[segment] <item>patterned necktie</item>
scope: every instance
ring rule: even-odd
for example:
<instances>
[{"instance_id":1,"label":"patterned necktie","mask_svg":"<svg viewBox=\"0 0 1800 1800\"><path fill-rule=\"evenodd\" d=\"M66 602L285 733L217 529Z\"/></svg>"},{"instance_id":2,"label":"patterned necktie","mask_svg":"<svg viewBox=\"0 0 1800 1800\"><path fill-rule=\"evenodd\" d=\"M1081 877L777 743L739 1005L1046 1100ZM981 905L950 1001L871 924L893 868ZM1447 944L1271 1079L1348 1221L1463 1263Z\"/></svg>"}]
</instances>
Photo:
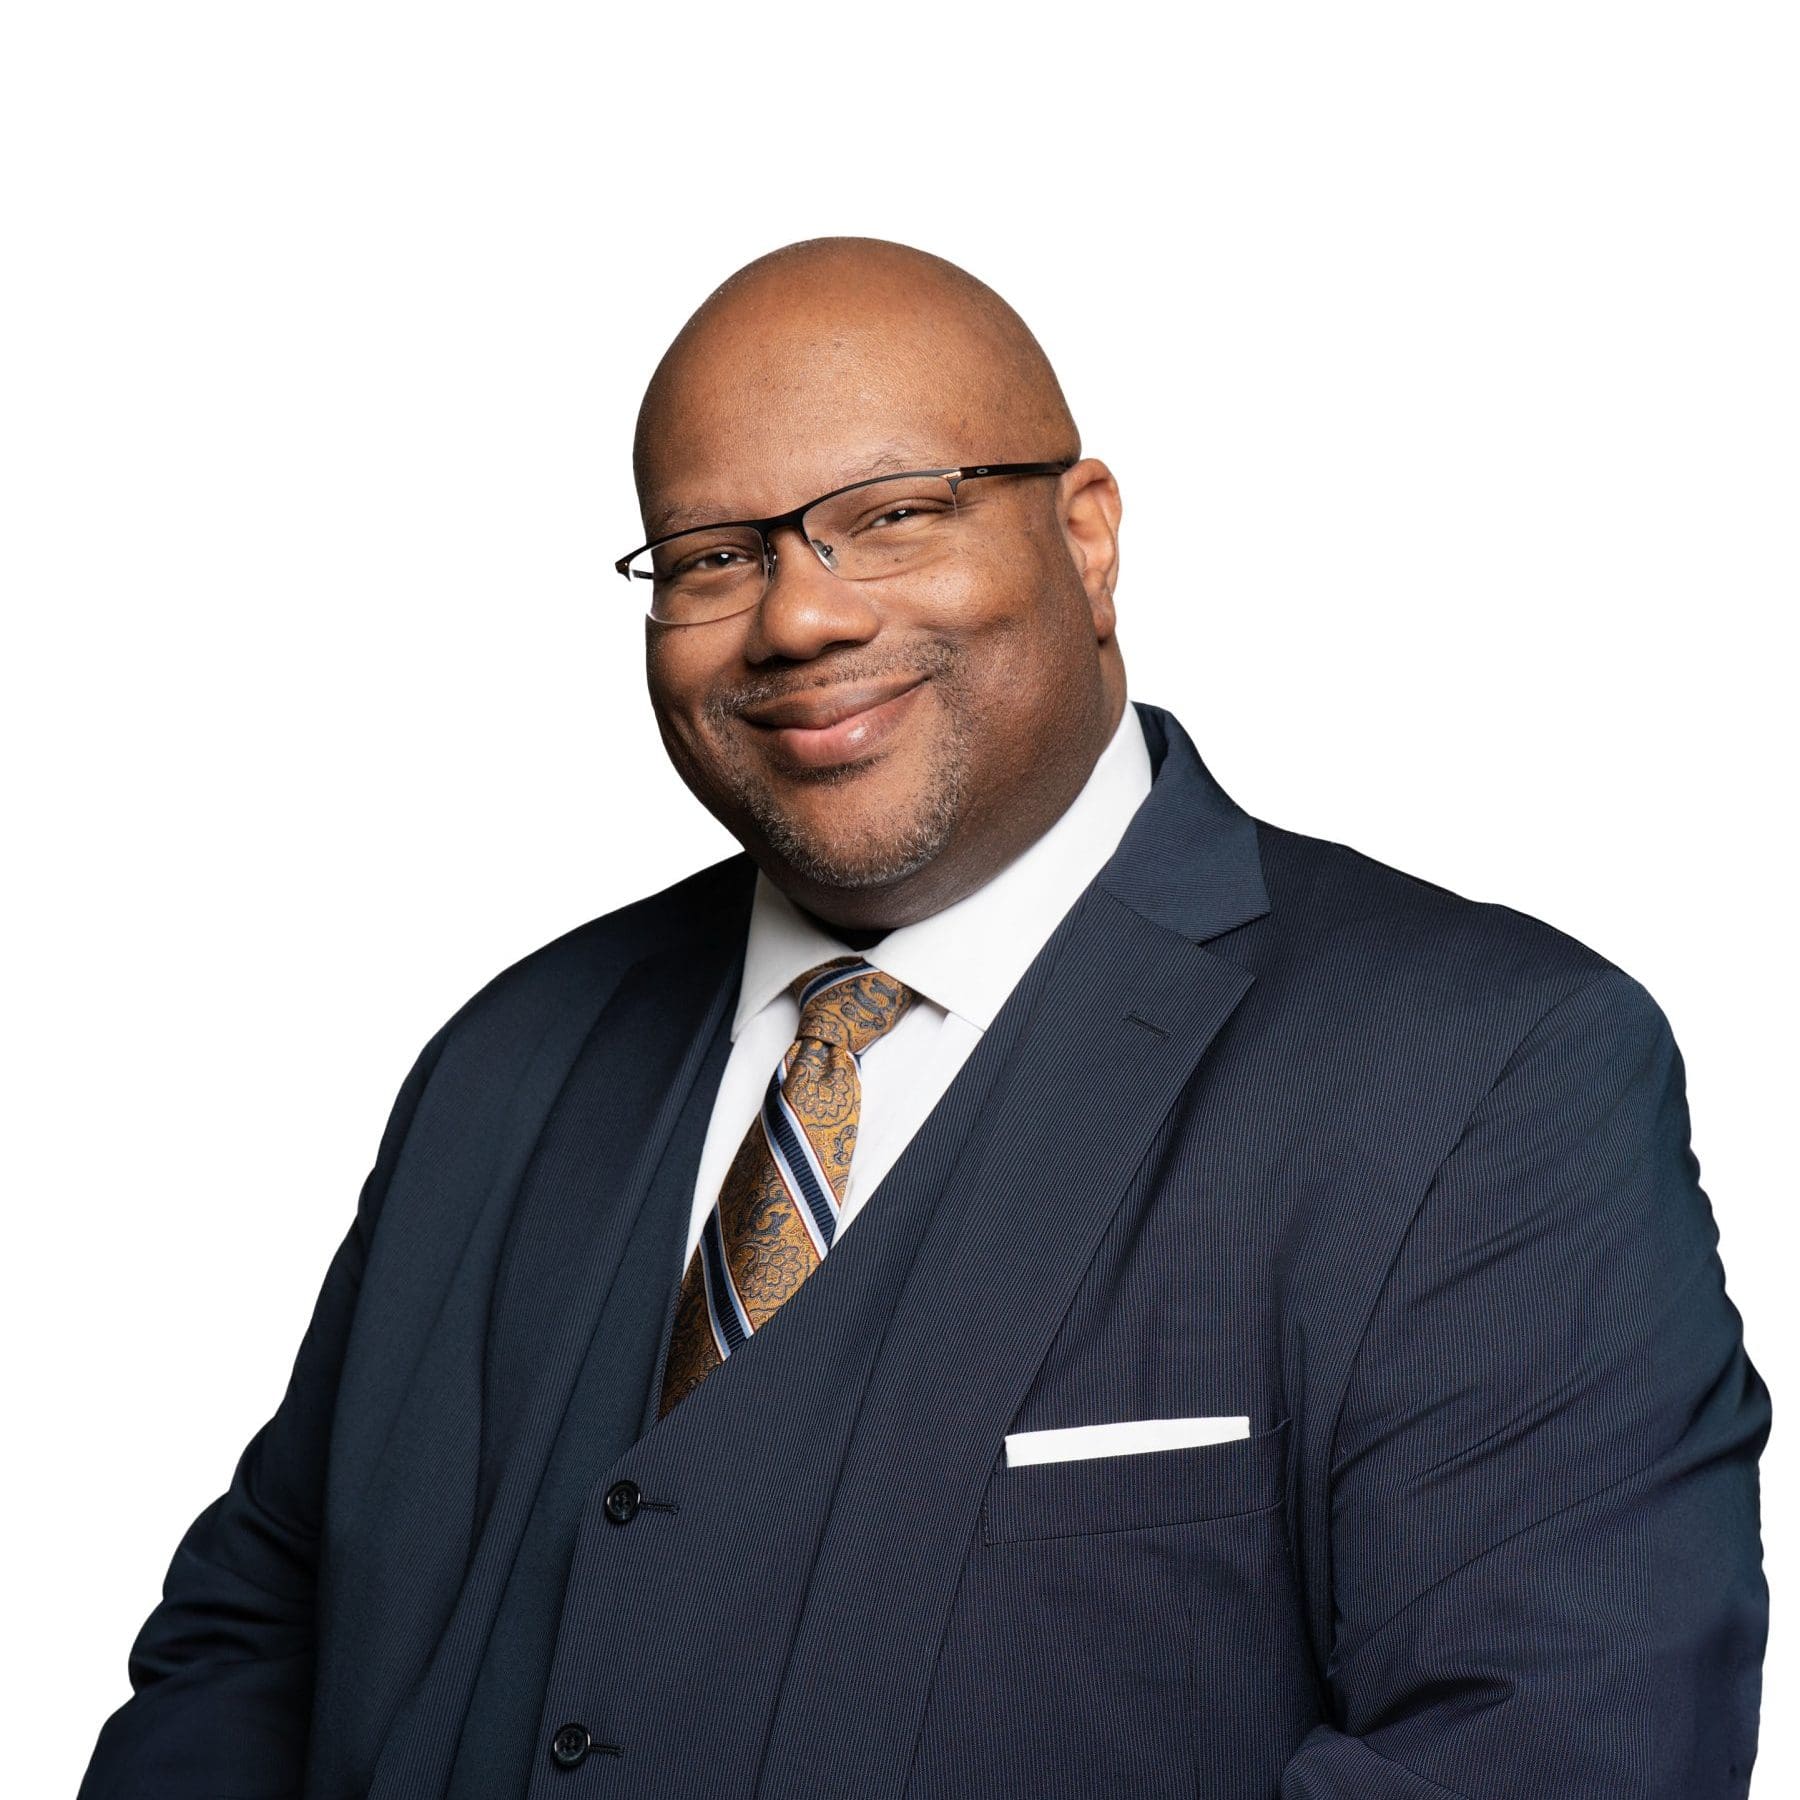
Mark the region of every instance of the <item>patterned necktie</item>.
<instances>
[{"instance_id":1,"label":"patterned necktie","mask_svg":"<svg viewBox=\"0 0 1800 1800\"><path fill-rule=\"evenodd\" d=\"M789 985L801 1008L797 1037L768 1081L761 1107L737 1150L681 1281L658 1415L663 1416L770 1318L822 1261L833 1244L861 1112L860 1057L910 1008L913 992L855 955L817 965Z\"/></svg>"}]
</instances>

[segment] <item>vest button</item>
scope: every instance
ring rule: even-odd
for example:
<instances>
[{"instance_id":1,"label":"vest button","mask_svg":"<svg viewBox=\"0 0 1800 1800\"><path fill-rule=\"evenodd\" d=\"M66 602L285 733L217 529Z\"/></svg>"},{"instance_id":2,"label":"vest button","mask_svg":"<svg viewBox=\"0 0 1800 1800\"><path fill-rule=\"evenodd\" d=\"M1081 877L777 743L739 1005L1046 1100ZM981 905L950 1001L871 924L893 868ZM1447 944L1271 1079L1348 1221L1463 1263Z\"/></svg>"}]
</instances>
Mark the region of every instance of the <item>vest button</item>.
<instances>
[{"instance_id":1,"label":"vest button","mask_svg":"<svg viewBox=\"0 0 1800 1800\"><path fill-rule=\"evenodd\" d=\"M584 1723L570 1722L560 1727L553 1736L550 1747L552 1759L559 1768L569 1770L579 1766L587 1755L592 1743L591 1735Z\"/></svg>"},{"instance_id":2,"label":"vest button","mask_svg":"<svg viewBox=\"0 0 1800 1800\"><path fill-rule=\"evenodd\" d=\"M641 1491L635 1482L627 1479L616 1482L607 1491L604 1501L604 1509L607 1517L614 1523L622 1525L631 1521L637 1512L641 1498Z\"/></svg>"}]
</instances>

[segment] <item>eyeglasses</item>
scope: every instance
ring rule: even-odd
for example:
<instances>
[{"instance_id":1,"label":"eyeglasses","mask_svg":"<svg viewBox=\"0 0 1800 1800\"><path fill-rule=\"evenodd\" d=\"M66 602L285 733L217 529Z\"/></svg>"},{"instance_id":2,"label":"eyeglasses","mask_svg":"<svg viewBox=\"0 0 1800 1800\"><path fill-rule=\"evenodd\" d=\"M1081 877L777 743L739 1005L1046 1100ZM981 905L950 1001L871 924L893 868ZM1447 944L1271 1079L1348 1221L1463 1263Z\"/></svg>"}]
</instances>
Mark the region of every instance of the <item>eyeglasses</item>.
<instances>
[{"instance_id":1,"label":"eyeglasses","mask_svg":"<svg viewBox=\"0 0 1800 1800\"><path fill-rule=\"evenodd\" d=\"M832 574L849 581L866 581L916 571L948 551L956 535L958 490L962 483L983 477L1059 475L1074 465L1065 460L908 471L869 478L829 492L783 514L760 519L724 521L687 529L656 539L614 563L621 576L651 583L649 616L664 623L711 623L758 605L776 568L773 532L793 527Z\"/></svg>"}]
</instances>

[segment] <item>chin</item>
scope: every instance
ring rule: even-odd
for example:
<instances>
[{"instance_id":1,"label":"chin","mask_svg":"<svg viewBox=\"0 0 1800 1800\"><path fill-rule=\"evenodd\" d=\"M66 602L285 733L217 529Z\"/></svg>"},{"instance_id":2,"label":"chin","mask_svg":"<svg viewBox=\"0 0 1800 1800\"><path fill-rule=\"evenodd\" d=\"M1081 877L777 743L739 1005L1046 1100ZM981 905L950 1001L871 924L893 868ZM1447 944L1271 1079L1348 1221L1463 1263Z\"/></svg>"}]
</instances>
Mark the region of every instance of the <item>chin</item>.
<instances>
[{"instance_id":1,"label":"chin","mask_svg":"<svg viewBox=\"0 0 1800 1800\"><path fill-rule=\"evenodd\" d=\"M946 847L955 819L929 807L902 816L887 808L871 808L861 813L878 827L876 832L844 832L839 818L818 826L787 811L757 819L762 835L775 856L805 880L824 887L849 891L892 886L935 860Z\"/></svg>"}]
</instances>

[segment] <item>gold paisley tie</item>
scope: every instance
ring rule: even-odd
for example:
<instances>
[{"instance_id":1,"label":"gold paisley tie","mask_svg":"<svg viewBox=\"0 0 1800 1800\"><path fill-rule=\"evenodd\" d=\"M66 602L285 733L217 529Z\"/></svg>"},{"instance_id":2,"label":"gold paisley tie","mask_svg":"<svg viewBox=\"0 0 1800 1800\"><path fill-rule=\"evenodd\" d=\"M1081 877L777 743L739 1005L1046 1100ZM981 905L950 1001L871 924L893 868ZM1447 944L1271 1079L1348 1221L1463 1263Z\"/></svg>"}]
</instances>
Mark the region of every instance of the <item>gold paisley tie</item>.
<instances>
[{"instance_id":1,"label":"gold paisley tie","mask_svg":"<svg viewBox=\"0 0 1800 1800\"><path fill-rule=\"evenodd\" d=\"M834 1238L856 1139L861 1101L859 1058L907 1011L915 998L910 989L855 955L817 965L789 985L801 1008L797 1036L768 1082L760 1108L732 1161L681 1281L659 1407L659 1419L763 1325L821 1263Z\"/></svg>"}]
</instances>

